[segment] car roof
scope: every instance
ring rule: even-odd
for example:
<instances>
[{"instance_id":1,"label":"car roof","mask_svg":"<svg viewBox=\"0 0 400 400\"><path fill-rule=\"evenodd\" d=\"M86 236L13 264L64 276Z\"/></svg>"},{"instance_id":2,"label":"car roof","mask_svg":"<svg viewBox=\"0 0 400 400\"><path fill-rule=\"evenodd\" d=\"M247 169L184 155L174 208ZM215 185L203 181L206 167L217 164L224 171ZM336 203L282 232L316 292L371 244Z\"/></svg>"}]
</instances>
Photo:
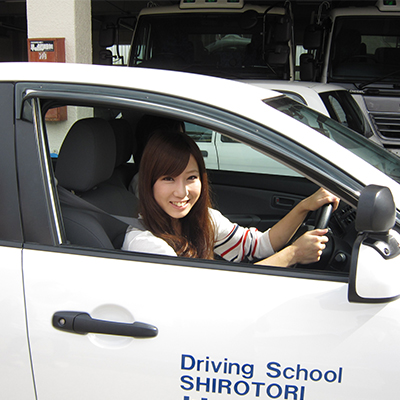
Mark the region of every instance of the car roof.
<instances>
[{"instance_id":1,"label":"car roof","mask_svg":"<svg viewBox=\"0 0 400 400\"><path fill-rule=\"evenodd\" d=\"M39 62L27 63L21 62L19 63L0 63L0 81L9 81L14 82L29 81L84 84L91 84L101 86L110 86L140 90L144 90L156 93L161 93L202 102L213 104L213 98L217 99L215 103L232 103L232 91L239 90L246 96L261 99L277 96L277 93L246 85L226 79L174 71L134 67L126 67L65 63L45 63Z\"/></svg>"},{"instance_id":2,"label":"car roof","mask_svg":"<svg viewBox=\"0 0 400 400\"><path fill-rule=\"evenodd\" d=\"M276 92L236 81L209 76L173 71L141 68L62 63L0 63L0 82L45 82L83 84L112 87L118 87L167 95L213 106L219 109L223 109L235 114L262 124L301 144L322 157L329 160L340 168L348 172L366 185L371 184L385 184L390 187L395 187L400 204L400 186L391 179L349 151L308 126L265 104L264 100L282 96Z\"/></svg>"}]
</instances>

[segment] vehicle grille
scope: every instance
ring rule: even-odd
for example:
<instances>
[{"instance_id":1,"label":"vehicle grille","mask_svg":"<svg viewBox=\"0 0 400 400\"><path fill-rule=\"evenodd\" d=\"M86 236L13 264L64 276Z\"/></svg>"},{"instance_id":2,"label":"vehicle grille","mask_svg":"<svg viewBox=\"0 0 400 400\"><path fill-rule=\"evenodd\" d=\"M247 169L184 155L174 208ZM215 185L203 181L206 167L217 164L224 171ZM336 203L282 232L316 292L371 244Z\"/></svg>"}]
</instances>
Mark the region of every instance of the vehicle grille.
<instances>
[{"instance_id":1,"label":"vehicle grille","mask_svg":"<svg viewBox=\"0 0 400 400\"><path fill-rule=\"evenodd\" d=\"M382 136L383 137L391 139L395 138L400 140L400 113L372 113L370 114L377 129Z\"/></svg>"}]
</instances>

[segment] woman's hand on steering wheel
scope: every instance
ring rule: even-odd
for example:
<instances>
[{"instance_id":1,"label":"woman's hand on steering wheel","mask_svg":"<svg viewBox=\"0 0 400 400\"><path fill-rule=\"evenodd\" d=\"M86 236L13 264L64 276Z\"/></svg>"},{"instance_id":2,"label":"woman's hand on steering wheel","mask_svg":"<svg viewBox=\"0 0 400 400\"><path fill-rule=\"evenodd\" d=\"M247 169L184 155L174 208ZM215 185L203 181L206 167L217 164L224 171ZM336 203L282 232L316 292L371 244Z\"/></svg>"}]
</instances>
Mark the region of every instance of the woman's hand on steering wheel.
<instances>
[{"instance_id":1,"label":"woman's hand on steering wheel","mask_svg":"<svg viewBox=\"0 0 400 400\"><path fill-rule=\"evenodd\" d=\"M326 235L329 221L335 206L333 203L327 203L318 209L315 221L315 229L304 234L292 244L298 246L297 251L301 258L296 264L311 264L320 261L322 254L326 247L326 244L329 240Z\"/></svg>"},{"instance_id":2,"label":"woman's hand on steering wheel","mask_svg":"<svg viewBox=\"0 0 400 400\"><path fill-rule=\"evenodd\" d=\"M309 264L314 263L319 261L323 251L324 250L329 239L326 235L328 229L314 229L316 230L309 231L305 233L296 240L292 245L294 253L295 264Z\"/></svg>"},{"instance_id":3,"label":"woman's hand on steering wheel","mask_svg":"<svg viewBox=\"0 0 400 400\"><path fill-rule=\"evenodd\" d=\"M305 206L307 210L311 211L315 211L319 209L330 202L333 206L332 211L336 210L339 204L340 199L325 189L321 188L313 194L304 200Z\"/></svg>"}]
</instances>

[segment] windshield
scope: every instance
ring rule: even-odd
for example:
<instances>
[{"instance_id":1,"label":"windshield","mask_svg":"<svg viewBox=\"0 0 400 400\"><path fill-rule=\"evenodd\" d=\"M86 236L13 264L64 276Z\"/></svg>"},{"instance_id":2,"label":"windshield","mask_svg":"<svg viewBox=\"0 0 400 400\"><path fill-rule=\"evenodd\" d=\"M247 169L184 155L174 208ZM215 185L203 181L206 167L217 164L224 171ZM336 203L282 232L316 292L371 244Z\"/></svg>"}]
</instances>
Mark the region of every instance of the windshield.
<instances>
[{"instance_id":1,"label":"windshield","mask_svg":"<svg viewBox=\"0 0 400 400\"><path fill-rule=\"evenodd\" d=\"M332 40L332 46L330 55L331 61L330 82L357 82L365 85L371 82L392 83L400 81L400 16L394 17L386 15L384 16L362 16L340 17L336 18Z\"/></svg>"},{"instance_id":2,"label":"windshield","mask_svg":"<svg viewBox=\"0 0 400 400\"><path fill-rule=\"evenodd\" d=\"M395 155L385 150L356 132L333 120L285 96L266 100L265 103L303 123L323 134L366 161L393 179L400 183L400 159Z\"/></svg>"},{"instance_id":3,"label":"windshield","mask_svg":"<svg viewBox=\"0 0 400 400\"><path fill-rule=\"evenodd\" d=\"M130 65L136 66L167 69L199 73L230 78L258 78L289 79L289 53L288 38L282 38L282 31L290 32L290 29L282 29L282 15L267 15L264 24L264 15L252 10L244 13L189 13L181 14L145 15L140 17L131 50Z\"/></svg>"}]
</instances>

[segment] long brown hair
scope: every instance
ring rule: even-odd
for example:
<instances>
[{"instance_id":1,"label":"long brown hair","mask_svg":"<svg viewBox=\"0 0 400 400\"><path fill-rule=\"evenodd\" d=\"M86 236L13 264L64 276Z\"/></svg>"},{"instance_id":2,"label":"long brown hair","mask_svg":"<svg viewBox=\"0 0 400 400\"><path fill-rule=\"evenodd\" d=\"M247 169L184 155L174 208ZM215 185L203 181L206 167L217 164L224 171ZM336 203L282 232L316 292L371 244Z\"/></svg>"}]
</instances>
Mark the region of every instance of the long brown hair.
<instances>
[{"instance_id":1,"label":"long brown hair","mask_svg":"<svg viewBox=\"0 0 400 400\"><path fill-rule=\"evenodd\" d=\"M200 150L194 141L187 134L177 131L154 132L146 146L141 160L139 176L139 184L140 212L147 228L155 235L165 240L179 256L213 259L214 227L209 212L211 205L207 175L203 158ZM166 175L174 177L179 176L185 169L189 161L190 155L194 157L198 165L201 183L201 190L199 198L190 211L185 217L178 220L181 225L181 232L177 232L174 228L171 217L158 205L153 194L153 187L158 178Z\"/></svg>"}]
</instances>

